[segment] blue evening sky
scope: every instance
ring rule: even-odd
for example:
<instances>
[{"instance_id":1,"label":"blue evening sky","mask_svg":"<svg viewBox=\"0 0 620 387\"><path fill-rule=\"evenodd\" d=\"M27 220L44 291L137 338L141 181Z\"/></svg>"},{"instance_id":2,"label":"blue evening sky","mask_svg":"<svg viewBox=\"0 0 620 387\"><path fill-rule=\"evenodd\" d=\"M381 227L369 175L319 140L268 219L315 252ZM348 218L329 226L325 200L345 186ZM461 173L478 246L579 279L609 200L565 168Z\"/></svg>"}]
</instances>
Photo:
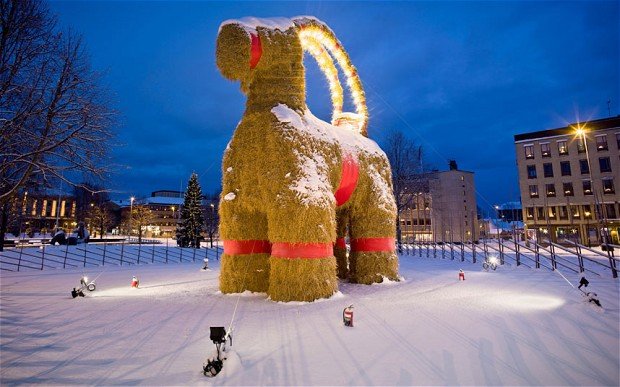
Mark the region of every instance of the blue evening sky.
<instances>
[{"instance_id":1,"label":"blue evening sky","mask_svg":"<svg viewBox=\"0 0 620 387\"><path fill-rule=\"evenodd\" d=\"M369 1L346 2L312 1L284 2L72 2L58 1L50 4L62 27L69 27L83 35L94 68L105 71L104 83L111 89L116 109L122 114L117 131L120 145L113 149L114 160L121 165L110 183L115 198L146 195L158 189L179 189L185 185L192 171L198 173L204 193L216 192L221 182L221 156L243 112L245 100L237 84L223 79L215 65L215 42L220 22L232 18L313 15L327 23L336 33L358 69L365 88L371 116L369 135L379 143L388 130L400 130L423 147L428 163L441 170L447 169L449 159L456 159L460 169L474 171L480 207L519 199L513 134L560 127L574 121L608 117L608 99L612 115L620 115L620 52L620 9L618 1L467 2ZM329 120L330 103L327 85L311 59L307 59L309 106L317 116Z\"/></svg>"}]
</instances>

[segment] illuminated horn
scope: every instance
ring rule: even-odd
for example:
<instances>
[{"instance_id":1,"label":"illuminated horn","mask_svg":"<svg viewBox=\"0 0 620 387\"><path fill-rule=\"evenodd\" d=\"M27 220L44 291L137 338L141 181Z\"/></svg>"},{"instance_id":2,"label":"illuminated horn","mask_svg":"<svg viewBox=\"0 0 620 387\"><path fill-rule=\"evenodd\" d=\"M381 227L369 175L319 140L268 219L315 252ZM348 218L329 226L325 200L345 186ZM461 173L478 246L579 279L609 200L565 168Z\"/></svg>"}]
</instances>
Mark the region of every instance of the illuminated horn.
<instances>
[{"instance_id":1,"label":"illuminated horn","mask_svg":"<svg viewBox=\"0 0 620 387\"><path fill-rule=\"evenodd\" d=\"M329 54L323 47L319 41L308 35L304 37L302 44L305 50L313 56L327 79L330 91L332 103L332 123L334 123L342 113L343 103L343 89L339 79L338 72L335 66L332 58Z\"/></svg>"},{"instance_id":2,"label":"illuminated horn","mask_svg":"<svg viewBox=\"0 0 620 387\"><path fill-rule=\"evenodd\" d=\"M339 41L329 27L315 19L301 18L294 20L299 29L299 35L302 47L312 55L327 78L330 85L330 91L332 95L333 112L332 117L332 124L337 125L343 120L356 131L365 136L367 135L368 111L364 91L359 76L348 55ZM352 98L356 113L342 113L342 89L337 74L334 76L335 67L333 63L334 58L342 70L346 78L347 85ZM329 61L324 55L325 48L331 55ZM317 46L323 49L319 50Z\"/></svg>"}]
</instances>

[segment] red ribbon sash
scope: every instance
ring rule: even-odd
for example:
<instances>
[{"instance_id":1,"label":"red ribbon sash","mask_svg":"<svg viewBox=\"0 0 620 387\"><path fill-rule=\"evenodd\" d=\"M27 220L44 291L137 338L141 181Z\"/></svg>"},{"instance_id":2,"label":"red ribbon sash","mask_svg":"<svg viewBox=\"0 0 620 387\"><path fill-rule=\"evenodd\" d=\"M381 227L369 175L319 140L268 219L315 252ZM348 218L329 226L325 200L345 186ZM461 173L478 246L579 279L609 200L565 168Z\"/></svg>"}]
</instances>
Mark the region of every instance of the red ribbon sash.
<instances>
[{"instance_id":1,"label":"red ribbon sash","mask_svg":"<svg viewBox=\"0 0 620 387\"><path fill-rule=\"evenodd\" d=\"M224 248L224 253L230 255L257 254L269 254L271 251L271 245L269 241L263 240L223 240Z\"/></svg>"},{"instance_id":2,"label":"red ribbon sash","mask_svg":"<svg viewBox=\"0 0 620 387\"><path fill-rule=\"evenodd\" d=\"M350 155L344 155L342 163L342 175L339 186L334 194L337 206L340 206L344 204L348 201L356 187L359 176L359 167L356 160Z\"/></svg>"},{"instance_id":3,"label":"red ribbon sash","mask_svg":"<svg viewBox=\"0 0 620 387\"><path fill-rule=\"evenodd\" d=\"M351 251L358 252L391 252L395 250L395 238L359 238L357 239L351 239Z\"/></svg>"},{"instance_id":4,"label":"red ribbon sash","mask_svg":"<svg viewBox=\"0 0 620 387\"><path fill-rule=\"evenodd\" d=\"M254 34L250 34L251 40L251 50L250 65L250 69L254 69L257 65L262 55L262 46L261 41L259 36Z\"/></svg>"},{"instance_id":5,"label":"red ribbon sash","mask_svg":"<svg viewBox=\"0 0 620 387\"><path fill-rule=\"evenodd\" d=\"M286 258L303 258L308 259L321 258L325 258L333 256L333 243L273 243L271 254L273 257Z\"/></svg>"}]
</instances>

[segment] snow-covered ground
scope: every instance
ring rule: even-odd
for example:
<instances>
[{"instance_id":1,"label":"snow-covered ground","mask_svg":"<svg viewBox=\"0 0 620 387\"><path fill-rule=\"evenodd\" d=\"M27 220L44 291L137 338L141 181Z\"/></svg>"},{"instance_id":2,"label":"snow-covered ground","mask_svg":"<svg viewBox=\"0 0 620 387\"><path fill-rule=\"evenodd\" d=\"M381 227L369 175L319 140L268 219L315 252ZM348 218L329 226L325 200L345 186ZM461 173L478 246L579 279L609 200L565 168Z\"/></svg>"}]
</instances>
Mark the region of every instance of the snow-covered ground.
<instances>
[{"instance_id":1,"label":"snow-covered ground","mask_svg":"<svg viewBox=\"0 0 620 387\"><path fill-rule=\"evenodd\" d=\"M26 384L69 385L486 385L620 385L620 346L619 281L608 276L589 276L589 290L597 292L604 309L591 305L556 272L504 265L495 272L483 272L478 264L438 259L401 256L402 282L368 286L342 283L338 294L327 300L311 303L274 303L261 294L224 295L218 292L219 261L210 261L210 271L200 271L203 262L96 267L0 273L0 381L1 385ZM234 315L233 343L223 370L216 378L205 378L202 373L203 362L215 348L209 339L209 326L229 326ZM70 291L84 274L97 279L97 290L81 298L71 299ZM354 304L354 328L342 326L342 308ZM139 290L130 288L131 275L137 275L141 281ZM464 268L466 281L457 281L457 271ZM564 273L575 284L581 276Z\"/></svg>"}]
</instances>

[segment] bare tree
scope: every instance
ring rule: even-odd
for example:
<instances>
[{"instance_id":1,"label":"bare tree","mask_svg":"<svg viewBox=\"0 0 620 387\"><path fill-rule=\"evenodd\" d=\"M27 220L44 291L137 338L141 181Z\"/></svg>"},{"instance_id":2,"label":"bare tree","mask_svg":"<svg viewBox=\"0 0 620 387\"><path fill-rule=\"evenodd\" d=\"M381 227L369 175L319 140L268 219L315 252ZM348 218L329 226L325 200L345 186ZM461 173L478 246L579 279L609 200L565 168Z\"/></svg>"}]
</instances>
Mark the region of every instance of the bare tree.
<instances>
[{"instance_id":1,"label":"bare tree","mask_svg":"<svg viewBox=\"0 0 620 387\"><path fill-rule=\"evenodd\" d=\"M140 245L142 241L142 237L147 226L151 224L154 220L154 216L151 210L147 207L143 205L134 205L132 211L127 215L128 217L123 223L128 224L131 229L129 230L136 228L138 232L138 242Z\"/></svg>"},{"instance_id":2,"label":"bare tree","mask_svg":"<svg viewBox=\"0 0 620 387\"><path fill-rule=\"evenodd\" d=\"M390 162L392 175L393 187L397 210L397 223L396 225L398 246L402 244L401 216L402 212L409 208L416 194L424 189L424 185L429 183L421 178L422 166L422 147L415 144L415 142L407 137L400 131L392 130L385 136L382 146Z\"/></svg>"},{"instance_id":3,"label":"bare tree","mask_svg":"<svg viewBox=\"0 0 620 387\"><path fill-rule=\"evenodd\" d=\"M55 18L51 16L45 4L36 0L0 0L0 17L2 32L0 36L0 139L2 143L0 150L0 210L4 211L5 205L28 184L35 181L48 186L53 180L60 180L75 187L83 174L96 178L103 178L107 173L105 160L112 135L111 128L114 113L109 107L105 92L98 83L99 76L90 67L80 38L77 34L57 32ZM3 242L6 223L0 224L0 250Z\"/></svg>"},{"instance_id":4,"label":"bare tree","mask_svg":"<svg viewBox=\"0 0 620 387\"><path fill-rule=\"evenodd\" d=\"M90 218L91 224L93 228L99 231L100 238L103 238L107 229L112 225L113 219L113 215L110 209L104 204L100 205L95 205L90 212Z\"/></svg>"}]
</instances>

